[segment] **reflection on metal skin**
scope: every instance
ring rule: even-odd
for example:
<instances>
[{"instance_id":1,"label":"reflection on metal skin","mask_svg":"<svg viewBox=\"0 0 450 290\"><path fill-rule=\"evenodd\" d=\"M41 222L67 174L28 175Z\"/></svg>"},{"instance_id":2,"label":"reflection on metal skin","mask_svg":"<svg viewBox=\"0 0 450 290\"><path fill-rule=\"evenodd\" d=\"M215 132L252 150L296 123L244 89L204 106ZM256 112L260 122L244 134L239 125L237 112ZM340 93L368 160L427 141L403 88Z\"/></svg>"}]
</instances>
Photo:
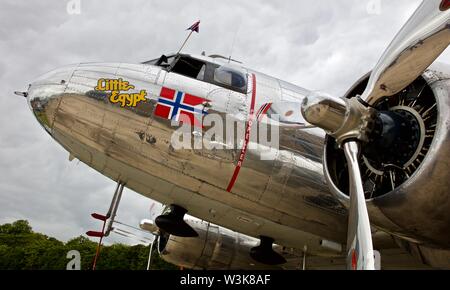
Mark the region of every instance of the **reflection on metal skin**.
<instances>
[{"instance_id":1,"label":"reflection on metal skin","mask_svg":"<svg viewBox=\"0 0 450 290\"><path fill-rule=\"evenodd\" d=\"M111 179L116 180L120 177L130 189L166 204L177 204L187 209L193 216L208 216L211 222L254 237L261 235L276 237L277 242L288 247L297 247L299 243L307 244L310 254L324 253L319 241L325 239L346 243L347 222L346 211L337 201L337 197L348 203L347 197L330 184L335 197L331 196L326 181L330 181L329 174L323 175L322 157L324 134L320 129L297 130L291 127L280 127L280 149L274 152L274 160L261 160L260 149L250 149L232 193L225 191L234 171L240 150L231 149L223 150L172 150L170 142L174 130L169 121L152 115L162 85L179 89L181 80L151 65L111 64L81 64L61 69L42 77L30 86L28 100L32 110L38 120L54 138L75 157ZM448 207L443 199L447 196L443 190L449 187L448 180L448 130L448 94L450 87L441 74L430 71L424 74L438 100L439 123L430 153L415 175L393 193L369 202L369 212L373 223L391 233L440 244L448 244L447 224ZM146 90L148 94L148 101L131 108L110 103L107 93L94 90L100 78L123 78L135 86L137 91ZM203 93L200 89L194 93L213 100L211 112L225 114L224 107L218 108L213 105L227 103L222 99L230 96L216 89ZM260 95L269 94L261 84ZM297 94L306 96L304 90L299 89ZM246 97L236 97L239 102ZM227 108L236 108L235 103ZM290 93L296 88L291 85Z\"/></svg>"},{"instance_id":2,"label":"reflection on metal skin","mask_svg":"<svg viewBox=\"0 0 450 290\"><path fill-rule=\"evenodd\" d=\"M27 96L29 106L38 121L44 128L47 132L51 134L54 120L61 98L67 87L67 83L77 65L71 65L51 71L43 75L30 85Z\"/></svg>"},{"instance_id":3,"label":"reflection on metal skin","mask_svg":"<svg viewBox=\"0 0 450 290\"><path fill-rule=\"evenodd\" d=\"M249 270L288 269L293 269L297 268L301 260L300 256L288 253L284 253L282 247L275 245L274 250L290 260L287 264L275 266L264 265L253 260L249 254L251 248L257 246L259 242L258 239L249 237L206 222L191 219L188 223L199 233L199 238L183 238L165 234L163 233L158 242L158 249L161 256L166 261L189 269L200 270L240 270L245 269Z\"/></svg>"},{"instance_id":4,"label":"reflection on metal skin","mask_svg":"<svg viewBox=\"0 0 450 290\"><path fill-rule=\"evenodd\" d=\"M345 139L358 139L364 142L368 141L370 132L368 127L374 120L374 115L367 105L375 106L382 98L396 94L409 85L423 73L450 44L450 10L444 10L440 9L441 0L429 0L423 2L397 35L390 45L386 50L373 70L367 85L360 98L361 102L354 98L343 104L341 99L329 96L308 96L302 109L305 119L309 122L323 129L337 140L340 145Z\"/></svg>"},{"instance_id":5,"label":"reflection on metal skin","mask_svg":"<svg viewBox=\"0 0 450 290\"><path fill-rule=\"evenodd\" d=\"M353 140L348 142L344 143L343 147L347 161L350 179L350 199L349 220L347 246L347 264L352 266L354 270L360 269L363 270L375 270L374 261L372 239L370 223L365 200L364 193L358 161L360 151L359 144ZM353 265L352 259L357 260L355 265Z\"/></svg>"},{"instance_id":6,"label":"reflection on metal skin","mask_svg":"<svg viewBox=\"0 0 450 290\"><path fill-rule=\"evenodd\" d=\"M248 96L218 88L213 88L162 70L158 67L140 64L108 63L90 63L65 68L46 75L31 85L29 98L32 109L41 124L51 133L53 138L76 158L113 180L121 179L132 189L148 197L166 204L177 204L187 209L193 216L210 216L211 222L256 237L260 235L274 236L283 245L294 247L300 242L308 245L311 254L324 252L319 242L323 238L345 243L346 225L345 209L330 194L324 180L321 161L324 133L319 129L296 130L290 126L280 128L280 149L273 152L274 160L261 160L262 148L250 148L236 184L231 193L226 191L228 184L231 179L240 153L238 149L213 150L201 149L172 150L171 138L177 127L172 127L171 121L157 117L153 114L162 86L188 91L195 95L212 100L210 112L221 116L237 114L235 120L242 120L242 108L247 108ZM99 79L124 79L136 88L131 93L146 90L147 100L134 107L121 107L110 102L108 92L94 90ZM290 100L295 96L304 96L305 90L282 82L273 82L283 88L275 91L289 93ZM256 106L263 106L264 96L272 94L271 87L260 84ZM244 217L250 221L244 224L236 217ZM210 209L218 211L221 215L210 215ZM239 140L245 136L235 136Z\"/></svg>"},{"instance_id":7,"label":"reflection on metal skin","mask_svg":"<svg viewBox=\"0 0 450 290\"><path fill-rule=\"evenodd\" d=\"M442 0L425 0L420 6L400 31L384 53L373 71L367 87L361 97L364 101L372 105L376 104L382 97L394 95L407 86L420 76L425 69L430 66L443 51L447 48L450 43L450 10L443 11L439 8Z\"/></svg>"},{"instance_id":8,"label":"reflection on metal skin","mask_svg":"<svg viewBox=\"0 0 450 290\"><path fill-rule=\"evenodd\" d=\"M374 119L375 111L371 108L366 107L356 98L348 99L338 98L327 95L316 95L310 95L304 99L302 106L302 113L304 117L308 122L317 126L325 130L327 134L337 139L338 144L342 144L344 140L357 139L363 141L368 141L368 135L370 131L368 124Z\"/></svg>"},{"instance_id":9,"label":"reflection on metal skin","mask_svg":"<svg viewBox=\"0 0 450 290\"><path fill-rule=\"evenodd\" d=\"M306 120L310 123L315 125L319 124L321 128L328 132L334 133L340 129L346 117L347 109L346 101L342 98L338 98L327 95L314 94L307 96L302 104L302 113Z\"/></svg>"}]
</instances>

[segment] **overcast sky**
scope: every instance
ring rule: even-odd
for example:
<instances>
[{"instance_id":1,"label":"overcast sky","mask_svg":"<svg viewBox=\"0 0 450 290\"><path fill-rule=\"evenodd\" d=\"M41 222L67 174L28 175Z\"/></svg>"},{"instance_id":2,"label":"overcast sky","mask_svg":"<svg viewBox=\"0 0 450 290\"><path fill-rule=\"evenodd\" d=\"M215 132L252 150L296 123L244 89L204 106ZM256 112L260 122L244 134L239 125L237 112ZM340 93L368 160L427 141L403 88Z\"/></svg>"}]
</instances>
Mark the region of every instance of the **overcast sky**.
<instances>
[{"instance_id":1,"label":"overcast sky","mask_svg":"<svg viewBox=\"0 0 450 290\"><path fill-rule=\"evenodd\" d=\"M419 4L421 0L378 0L226 1L165 1L132 0L120 1L81 0L81 14L67 13L68 0L34 1L0 0L0 178L0 223L28 218L35 230L65 240L82 234L88 230L99 229L100 224L89 217L92 212L106 212L115 187L114 182L81 163L68 161L69 154L45 133L30 112L25 99L13 95L14 90L25 90L27 85L40 75L56 67L76 62L107 61L137 63L157 57L163 53L177 51L187 34L186 28L197 20L201 20L200 33L193 36L185 51L200 54L203 50L208 54L222 54L228 56L233 50L233 58L243 61L247 66L307 88L340 95L361 76L372 68L387 45ZM149 201L126 189L118 215L119 219L135 226L148 215ZM440 59L450 64L450 54L448 49ZM113 236L108 241L125 241Z\"/></svg>"}]
</instances>

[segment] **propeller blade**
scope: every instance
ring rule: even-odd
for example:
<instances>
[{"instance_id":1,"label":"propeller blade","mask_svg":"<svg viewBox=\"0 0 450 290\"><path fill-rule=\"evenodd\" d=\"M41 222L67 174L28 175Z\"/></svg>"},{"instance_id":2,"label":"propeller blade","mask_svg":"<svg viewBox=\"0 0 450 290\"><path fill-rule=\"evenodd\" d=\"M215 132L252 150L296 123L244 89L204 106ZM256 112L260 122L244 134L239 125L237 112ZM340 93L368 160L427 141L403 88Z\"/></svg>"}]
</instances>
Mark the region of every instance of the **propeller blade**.
<instances>
[{"instance_id":1,"label":"propeller blade","mask_svg":"<svg viewBox=\"0 0 450 290\"><path fill-rule=\"evenodd\" d=\"M353 140L348 142L344 143L343 147L347 161L350 181L350 202L347 243L347 265L348 269L357 270L375 270L375 265L371 231L370 224L364 193L358 161L359 151L359 144Z\"/></svg>"},{"instance_id":2,"label":"propeller blade","mask_svg":"<svg viewBox=\"0 0 450 290\"><path fill-rule=\"evenodd\" d=\"M382 97L394 95L406 87L422 74L450 44L450 12L448 0L425 0L418 8L412 16L396 36L386 50L373 70L367 87L361 98L368 104L373 105Z\"/></svg>"}]
</instances>

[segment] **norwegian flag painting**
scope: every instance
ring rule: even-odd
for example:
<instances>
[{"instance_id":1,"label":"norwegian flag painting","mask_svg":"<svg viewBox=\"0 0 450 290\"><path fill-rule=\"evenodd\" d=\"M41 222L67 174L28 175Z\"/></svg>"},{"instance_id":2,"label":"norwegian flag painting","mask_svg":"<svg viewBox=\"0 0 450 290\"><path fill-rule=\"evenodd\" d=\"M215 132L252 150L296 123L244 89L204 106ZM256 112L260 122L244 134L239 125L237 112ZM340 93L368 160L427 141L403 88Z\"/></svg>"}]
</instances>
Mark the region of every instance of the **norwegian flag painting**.
<instances>
[{"instance_id":1,"label":"norwegian flag painting","mask_svg":"<svg viewBox=\"0 0 450 290\"><path fill-rule=\"evenodd\" d=\"M207 115L205 105L209 100L185 93L181 91L178 91L164 87L162 87L160 95L154 114L159 117L184 123L188 122L195 127L202 127L202 119L204 115Z\"/></svg>"}]
</instances>

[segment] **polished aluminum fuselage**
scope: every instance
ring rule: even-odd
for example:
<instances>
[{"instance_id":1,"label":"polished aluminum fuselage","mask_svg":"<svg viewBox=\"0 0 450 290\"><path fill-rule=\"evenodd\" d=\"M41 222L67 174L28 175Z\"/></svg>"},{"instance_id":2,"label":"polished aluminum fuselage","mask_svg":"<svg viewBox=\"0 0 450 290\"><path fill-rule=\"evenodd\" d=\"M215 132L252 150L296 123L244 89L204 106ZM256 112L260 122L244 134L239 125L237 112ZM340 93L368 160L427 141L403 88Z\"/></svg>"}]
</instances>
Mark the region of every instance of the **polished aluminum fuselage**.
<instances>
[{"instance_id":1,"label":"polished aluminum fuselage","mask_svg":"<svg viewBox=\"0 0 450 290\"><path fill-rule=\"evenodd\" d=\"M231 193L227 191L241 152L239 148L220 150L197 149L174 150L171 145L171 139L175 129L169 120L155 116L154 111L162 86L185 92L211 100L210 112L223 117L229 116L243 124L249 119L252 94L255 88L255 111L265 103L288 102L300 103L309 91L254 71L248 71L249 83L247 95L167 71L156 66L141 64L107 63L71 65L51 72L43 76L31 85L29 91L29 102L38 120L52 136L58 142L75 157L109 178L125 182L127 187L143 195L166 204L176 204L186 208L190 214L236 231L255 237L262 235L275 237L277 243L288 247L299 248L307 247L310 253L327 254L320 245L322 238L345 244L347 221L346 211L329 191L324 179L322 161L324 133L317 129L297 130L290 126L279 126L280 136L279 149L272 152L274 160L262 160L260 149L250 147ZM121 78L134 84L136 92L146 89L148 101L133 108L112 104L105 95L95 91L98 79L108 79ZM252 77L256 77L256 88L252 87ZM245 136L235 136L239 140L243 140Z\"/></svg>"}]
</instances>

